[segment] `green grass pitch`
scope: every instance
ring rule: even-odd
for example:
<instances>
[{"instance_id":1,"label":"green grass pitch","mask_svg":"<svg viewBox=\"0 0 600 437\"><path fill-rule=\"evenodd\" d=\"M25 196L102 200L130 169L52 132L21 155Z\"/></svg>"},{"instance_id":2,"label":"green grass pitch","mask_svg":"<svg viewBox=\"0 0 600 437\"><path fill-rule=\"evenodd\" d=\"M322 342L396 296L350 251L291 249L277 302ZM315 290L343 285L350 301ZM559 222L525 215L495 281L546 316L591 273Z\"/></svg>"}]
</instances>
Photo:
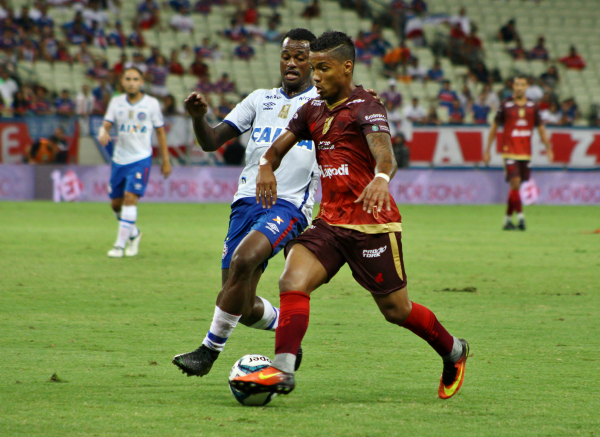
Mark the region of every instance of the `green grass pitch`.
<instances>
[{"instance_id":1,"label":"green grass pitch","mask_svg":"<svg viewBox=\"0 0 600 437\"><path fill-rule=\"evenodd\" d=\"M305 360L297 376L297 388L290 396L279 396L266 408L241 407L229 392L226 379L233 362L248 352L273 356L274 334L238 326L208 377L186 379L171 362L173 355L197 348L208 329L220 283L220 259L229 216L229 205L188 205L140 204L139 224L145 235L138 258L110 260L105 256L115 237L117 224L107 204L58 204L34 202L0 204L0 436L232 436L236 435L281 436L532 436L599 435L600 423L600 235L585 235L582 231L600 228L600 207L527 207L527 232L501 232L503 206L401 206L404 225L403 246L411 299L431 308L451 333L469 339L472 353L460 394L445 402L436 397L442 362L428 345L408 331L384 322L369 294L354 282L347 267L330 283L313 294L310 327L304 341ZM282 255L271 261L259 287L261 294L278 304L277 281L283 267Z\"/></svg>"}]
</instances>

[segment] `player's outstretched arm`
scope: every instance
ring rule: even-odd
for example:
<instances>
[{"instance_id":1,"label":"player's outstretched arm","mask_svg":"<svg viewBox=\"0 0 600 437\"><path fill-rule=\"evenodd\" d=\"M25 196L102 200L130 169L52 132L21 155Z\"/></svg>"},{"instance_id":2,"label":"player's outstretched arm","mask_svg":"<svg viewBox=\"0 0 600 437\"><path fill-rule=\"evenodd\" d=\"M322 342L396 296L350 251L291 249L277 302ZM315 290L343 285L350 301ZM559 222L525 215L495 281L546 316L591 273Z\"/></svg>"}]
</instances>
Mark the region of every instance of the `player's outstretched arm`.
<instances>
[{"instance_id":1,"label":"player's outstretched arm","mask_svg":"<svg viewBox=\"0 0 600 437\"><path fill-rule=\"evenodd\" d=\"M168 146L166 137L166 133L164 127L156 128L156 132L159 146L159 151L161 155L162 164L161 169L162 174L166 179L170 175L172 170L170 161L169 157Z\"/></svg>"},{"instance_id":2,"label":"player's outstretched arm","mask_svg":"<svg viewBox=\"0 0 600 437\"><path fill-rule=\"evenodd\" d=\"M214 152L226 142L239 135L233 127L225 123L221 123L214 128L207 123L206 116L208 109L208 103L204 97L200 93L193 92L185 101L185 106L193 121L193 127L196 138L202 149L207 152Z\"/></svg>"},{"instance_id":3,"label":"player's outstretched arm","mask_svg":"<svg viewBox=\"0 0 600 437\"><path fill-rule=\"evenodd\" d=\"M492 122L488 136L486 148L483 157L483 161L485 165L489 165L490 159L490 152L493 141L495 140L497 131L498 125L496 121L495 121L493 122Z\"/></svg>"},{"instance_id":4,"label":"player's outstretched arm","mask_svg":"<svg viewBox=\"0 0 600 437\"><path fill-rule=\"evenodd\" d=\"M256 197L257 203L262 203L263 208L269 208L276 203L277 197L277 184L274 172L280 165L283 158L299 140L290 130L285 130L276 140L260 159L259 164L259 169L256 182Z\"/></svg>"},{"instance_id":5,"label":"player's outstretched arm","mask_svg":"<svg viewBox=\"0 0 600 437\"><path fill-rule=\"evenodd\" d=\"M112 123L108 121L104 120L98 134L98 141L100 145L104 147L107 146L110 141L110 135L109 133L112 126Z\"/></svg>"},{"instance_id":6,"label":"player's outstretched arm","mask_svg":"<svg viewBox=\"0 0 600 437\"><path fill-rule=\"evenodd\" d=\"M545 125L541 124L538 127L538 131L541 139L546 149L546 152L547 158L549 162L553 162L554 160L554 156L553 149L548 137L547 132Z\"/></svg>"},{"instance_id":7,"label":"player's outstretched arm","mask_svg":"<svg viewBox=\"0 0 600 437\"><path fill-rule=\"evenodd\" d=\"M372 154L376 161L375 176L373 180L365 188L355 203L363 202L363 210L365 210L370 214L374 209L381 212L385 203L386 210L391 211L390 199L388 187L389 180L395 175L397 168L397 164L393 152L390 134L379 132L377 133L370 133L366 135L367 142Z\"/></svg>"}]
</instances>

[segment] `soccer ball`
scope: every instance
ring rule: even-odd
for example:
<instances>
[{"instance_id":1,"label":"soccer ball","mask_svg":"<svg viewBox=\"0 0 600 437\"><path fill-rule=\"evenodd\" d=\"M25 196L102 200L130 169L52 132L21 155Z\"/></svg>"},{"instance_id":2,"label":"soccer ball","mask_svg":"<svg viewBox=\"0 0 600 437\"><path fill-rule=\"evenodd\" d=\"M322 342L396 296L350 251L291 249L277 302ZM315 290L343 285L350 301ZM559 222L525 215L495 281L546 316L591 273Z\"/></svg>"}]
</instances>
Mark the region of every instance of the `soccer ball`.
<instances>
[{"instance_id":1,"label":"soccer ball","mask_svg":"<svg viewBox=\"0 0 600 437\"><path fill-rule=\"evenodd\" d=\"M268 404L276 394L272 393L246 394L237 390L231 386L231 380L239 376L243 376L252 373L256 372L271 365L271 360L265 356L257 354L250 354L244 356L235 362L229 375L229 387L236 400L243 405L248 406L263 406Z\"/></svg>"}]
</instances>

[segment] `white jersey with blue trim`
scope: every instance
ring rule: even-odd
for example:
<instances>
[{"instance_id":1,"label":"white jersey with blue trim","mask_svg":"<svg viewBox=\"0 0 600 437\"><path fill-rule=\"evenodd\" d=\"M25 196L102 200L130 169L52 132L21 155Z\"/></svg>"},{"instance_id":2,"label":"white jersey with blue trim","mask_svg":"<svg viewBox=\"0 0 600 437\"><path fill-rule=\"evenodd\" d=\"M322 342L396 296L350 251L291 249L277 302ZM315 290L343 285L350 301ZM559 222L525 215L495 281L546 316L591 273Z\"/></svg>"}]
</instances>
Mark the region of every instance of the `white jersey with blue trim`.
<instances>
[{"instance_id":1,"label":"white jersey with blue trim","mask_svg":"<svg viewBox=\"0 0 600 437\"><path fill-rule=\"evenodd\" d=\"M159 103L156 98L146 95L134 104L130 104L126 94L122 94L111 99L104 120L111 122L116 127L118 135L114 148L112 160L117 164L123 165L132 163L152 156L152 146L151 141L153 128L159 128L165 125Z\"/></svg>"},{"instance_id":2,"label":"white jersey with blue trim","mask_svg":"<svg viewBox=\"0 0 600 437\"><path fill-rule=\"evenodd\" d=\"M290 120L301 106L318 95L314 86L299 94L289 98L282 89L260 89L253 92L237 105L223 121L232 126L240 134L249 130L251 134L246 150L246 165L239 178L238 190L234 198L234 202L241 198L256 196L256 178L258 173L259 159L286 128ZM319 178L319 173L313 141L301 141L294 146L283 159L279 168L275 171L278 199L289 201L302 210L310 224L312 217L312 211Z\"/></svg>"}]
</instances>

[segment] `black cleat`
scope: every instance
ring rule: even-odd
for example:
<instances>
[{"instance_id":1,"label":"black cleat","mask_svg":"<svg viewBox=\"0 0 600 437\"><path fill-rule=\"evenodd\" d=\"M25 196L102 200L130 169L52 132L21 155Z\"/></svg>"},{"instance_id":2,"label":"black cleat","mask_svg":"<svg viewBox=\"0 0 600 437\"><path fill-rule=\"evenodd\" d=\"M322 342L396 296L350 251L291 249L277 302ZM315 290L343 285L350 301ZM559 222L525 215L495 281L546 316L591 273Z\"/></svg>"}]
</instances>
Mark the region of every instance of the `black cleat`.
<instances>
[{"instance_id":1,"label":"black cleat","mask_svg":"<svg viewBox=\"0 0 600 437\"><path fill-rule=\"evenodd\" d=\"M294 369L296 371L298 370L301 364L303 355L303 351L301 346L300 345L297 353Z\"/></svg>"},{"instance_id":2,"label":"black cleat","mask_svg":"<svg viewBox=\"0 0 600 437\"><path fill-rule=\"evenodd\" d=\"M515 230L516 228L512 222L506 222L502 229L506 231L511 230Z\"/></svg>"},{"instance_id":3,"label":"black cleat","mask_svg":"<svg viewBox=\"0 0 600 437\"><path fill-rule=\"evenodd\" d=\"M191 352L177 355L173 358L172 362L181 369L181 371L189 377L192 376L199 376L201 377L209 373L214 362L218 358L219 352L210 349L203 345Z\"/></svg>"},{"instance_id":4,"label":"black cleat","mask_svg":"<svg viewBox=\"0 0 600 437\"><path fill-rule=\"evenodd\" d=\"M520 220L519 221L517 227L518 230L524 231L526 230L526 226L525 221L526 220L522 219Z\"/></svg>"}]
</instances>

